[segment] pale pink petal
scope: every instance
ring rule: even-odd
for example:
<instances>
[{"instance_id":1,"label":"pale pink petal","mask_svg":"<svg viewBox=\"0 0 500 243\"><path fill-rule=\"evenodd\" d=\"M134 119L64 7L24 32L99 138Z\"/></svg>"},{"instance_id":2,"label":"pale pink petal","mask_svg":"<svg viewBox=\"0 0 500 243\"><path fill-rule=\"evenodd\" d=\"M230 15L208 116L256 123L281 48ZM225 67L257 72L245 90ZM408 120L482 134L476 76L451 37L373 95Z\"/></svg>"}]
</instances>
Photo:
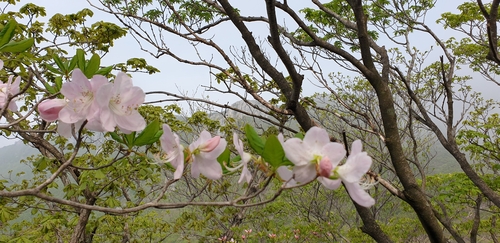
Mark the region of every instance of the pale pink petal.
<instances>
[{"instance_id":1,"label":"pale pink petal","mask_svg":"<svg viewBox=\"0 0 500 243\"><path fill-rule=\"evenodd\" d=\"M19 76L17 76L13 83L10 83L10 77L9 80L9 86L11 87L8 87L10 95L17 95L20 91L20 87L21 77Z\"/></svg>"},{"instance_id":2,"label":"pale pink petal","mask_svg":"<svg viewBox=\"0 0 500 243\"><path fill-rule=\"evenodd\" d=\"M235 147L235 148L240 155L243 154L243 144L241 140L239 138L237 133L233 133L233 143Z\"/></svg>"},{"instance_id":3,"label":"pale pink petal","mask_svg":"<svg viewBox=\"0 0 500 243\"><path fill-rule=\"evenodd\" d=\"M364 207L370 207L374 205L375 204L375 200L364 190L361 187L358 183L348 183L344 182L344 184L351 198L358 204Z\"/></svg>"},{"instance_id":4,"label":"pale pink petal","mask_svg":"<svg viewBox=\"0 0 500 243\"><path fill-rule=\"evenodd\" d=\"M324 186L329 189L334 190L338 188L339 188L340 184L341 184L341 180L339 179L334 180L323 177L318 177L317 180Z\"/></svg>"},{"instance_id":5,"label":"pale pink petal","mask_svg":"<svg viewBox=\"0 0 500 243\"><path fill-rule=\"evenodd\" d=\"M283 148L285 152L285 156L293 163L297 166L305 165L309 164L313 157L310 150L309 152L301 140L298 138L290 138L283 144Z\"/></svg>"},{"instance_id":6,"label":"pale pink petal","mask_svg":"<svg viewBox=\"0 0 500 243\"><path fill-rule=\"evenodd\" d=\"M59 113L59 120L69 124L74 123L85 117L81 115L84 113L78 112L77 112L73 109L67 105L68 106L63 107Z\"/></svg>"},{"instance_id":7,"label":"pale pink petal","mask_svg":"<svg viewBox=\"0 0 500 243\"><path fill-rule=\"evenodd\" d=\"M114 79L114 83L116 86L117 90L125 90L129 89L134 86L133 85L132 79L125 73L123 72L119 72L117 75L115 81Z\"/></svg>"},{"instance_id":8,"label":"pale pink petal","mask_svg":"<svg viewBox=\"0 0 500 243\"><path fill-rule=\"evenodd\" d=\"M70 138L72 135L72 124L70 124L59 121L58 123L57 130L58 134L63 137L68 138Z\"/></svg>"},{"instance_id":9,"label":"pale pink petal","mask_svg":"<svg viewBox=\"0 0 500 243\"><path fill-rule=\"evenodd\" d=\"M343 144L338 143L334 143L330 142L323 146L320 153L329 158L334 168L335 167L339 164L339 163L345 156L346 155L346 151Z\"/></svg>"},{"instance_id":10,"label":"pale pink petal","mask_svg":"<svg viewBox=\"0 0 500 243\"><path fill-rule=\"evenodd\" d=\"M181 178L184 170L184 163L183 158L179 157L178 156L175 160L178 165L176 168L176 171L174 173L174 179L177 180ZM172 165L174 162L175 161L172 161Z\"/></svg>"},{"instance_id":11,"label":"pale pink petal","mask_svg":"<svg viewBox=\"0 0 500 243\"><path fill-rule=\"evenodd\" d=\"M145 94L143 90L139 87L131 87L127 92L121 93L122 103L127 106L130 105L136 104L140 104L144 103L145 98Z\"/></svg>"},{"instance_id":12,"label":"pale pink petal","mask_svg":"<svg viewBox=\"0 0 500 243\"><path fill-rule=\"evenodd\" d=\"M61 88L61 93L68 99L76 99L82 97L82 94L85 92L91 91L92 89L91 85L88 79L82 72L80 69L77 69L73 70L72 75L71 82L64 83Z\"/></svg>"},{"instance_id":13,"label":"pale pink petal","mask_svg":"<svg viewBox=\"0 0 500 243\"><path fill-rule=\"evenodd\" d=\"M306 133L303 140L304 144L305 144L310 148L315 148L319 150L320 149L325 145L330 142L329 136L327 132L323 129L318 127L311 127Z\"/></svg>"},{"instance_id":14,"label":"pale pink petal","mask_svg":"<svg viewBox=\"0 0 500 243\"><path fill-rule=\"evenodd\" d=\"M362 151L362 144L361 140L357 140L353 142L351 146L351 154L355 154L363 152Z\"/></svg>"},{"instance_id":15,"label":"pale pink petal","mask_svg":"<svg viewBox=\"0 0 500 243\"><path fill-rule=\"evenodd\" d=\"M2 70L4 66L4 63L1 59L0 61L0 70Z\"/></svg>"},{"instance_id":16,"label":"pale pink petal","mask_svg":"<svg viewBox=\"0 0 500 243\"><path fill-rule=\"evenodd\" d=\"M128 134L131 131L139 131L144 129L146 125L145 119L137 112L135 112L127 116L115 116L115 120L118 127L123 131L129 131Z\"/></svg>"},{"instance_id":17,"label":"pale pink petal","mask_svg":"<svg viewBox=\"0 0 500 243\"><path fill-rule=\"evenodd\" d=\"M248 169L246 163L243 167L240 178L239 177L238 183L240 183L244 181L247 181L245 182L250 183L251 179L252 179L252 175L250 171Z\"/></svg>"},{"instance_id":18,"label":"pale pink petal","mask_svg":"<svg viewBox=\"0 0 500 243\"><path fill-rule=\"evenodd\" d=\"M109 103L114 93L113 90L113 85L111 82L100 87L96 94L96 99L97 103L101 109L102 108L109 109Z\"/></svg>"},{"instance_id":19,"label":"pale pink petal","mask_svg":"<svg viewBox=\"0 0 500 243\"><path fill-rule=\"evenodd\" d=\"M100 119L103 129L110 132L115 130L116 124L116 120L115 122L114 118L109 109L102 109L100 113Z\"/></svg>"},{"instance_id":20,"label":"pale pink petal","mask_svg":"<svg viewBox=\"0 0 500 243\"><path fill-rule=\"evenodd\" d=\"M278 167L277 171L279 175L282 180L286 181L290 180L293 176L293 172L290 170L285 166L281 166L279 167Z\"/></svg>"},{"instance_id":21,"label":"pale pink petal","mask_svg":"<svg viewBox=\"0 0 500 243\"><path fill-rule=\"evenodd\" d=\"M8 109L12 111L17 111L18 109L18 108L17 104L16 104L14 99L13 99L9 102Z\"/></svg>"},{"instance_id":22,"label":"pale pink petal","mask_svg":"<svg viewBox=\"0 0 500 243\"><path fill-rule=\"evenodd\" d=\"M283 146L283 145L285 141L284 142L284 137L282 133L279 133L277 137L282 146Z\"/></svg>"},{"instance_id":23,"label":"pale pink petal","mask_svg":"<svg viewBox=\"0 0 500 243\"><path fill-rule=\"evenodd\" d=\"M194 159L191 165L191 176L194 178L198 178L200 174L201 169L200 166L200 162L202 161L196 161L198 160Z\"/></svg>"},{"instance_id":24,"label":"pale pink petal","mask_svg":"<svg viewBox=\"0 0 500 243\"><path fill-rule=\"evenodd\" d=\"M99 117L100 116L97 116L89 120L88 121L85 127L86 128L91 131L100 132L106 132L106 131L103 126Z\"/></svg>"},{"instance_id":25,"label":"pale pink petal","mask_svg":"<svg viewBox=\"0 0 500 243\"><path fill-rule=\"evenodd\" d=\"M94 94L96 94L99 89L104 85L109 83L108 79L105 77L101 75L94 75L90 81L91 89Z\"/></svg>"},{"instance_id":26,"label":"pale pink petal","mask_svg":"<svg viewBox=\"0 0 500 243\"><path fill-rule=\"evenodd\" d=\"M372 163L372 159L365 153L367 152L364 152L353 155L350 155L347 160L345 164L339 167L338 167L337 171L339 175L345 183L346 182L351 183L358 182L363 175L370 169Z\"/></svg>"},{"instance_id":27,"label":"pale pink petal","mask_svg":"<svg viewBox=\"0 0 500 243\"><path fill-rule=\"evenodd\" d=\"M222 177L222 173L223 173L221 165L215 160L203 160L199 162L199 170L200 168L202 174L209 179L214 180L220 179Z\"/></svg>"},{"instance_id":28,"label":"pale pink petal","mask_svg":"<svg viewBox=\"0 0 500 243\"><path fill-rule=\"evenodd\" d=\"M313 180L317 177L316 166L314 163L307 163L309 164L297 166L299 165L293 166L293 170L294 178L298 183L304 184L309 182Z\"/></svg>"},{"instance_id":29,"label":"pale pink petal","mask_svg":"<svg viewBox=\"0 0 500 243\"><path fill-rule=\"evenodd\" d=\"M287 188L295 186L300 184L293 179L292 180L293 174L293 172L285 166L280 166L277 170L279 177L286 183L285 188Z\"/></svg>"}]
</instances>

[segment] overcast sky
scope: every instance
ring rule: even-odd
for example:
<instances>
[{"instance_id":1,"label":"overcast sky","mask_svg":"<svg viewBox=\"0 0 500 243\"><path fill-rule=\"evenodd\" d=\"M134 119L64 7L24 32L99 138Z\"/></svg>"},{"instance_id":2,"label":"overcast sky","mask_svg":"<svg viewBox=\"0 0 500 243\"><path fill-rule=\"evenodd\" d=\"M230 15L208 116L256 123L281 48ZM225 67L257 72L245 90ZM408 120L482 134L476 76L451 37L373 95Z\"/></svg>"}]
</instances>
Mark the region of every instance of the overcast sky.
<instances>
[{"instance_id":1,"label":"overcast sky","mask_svg":"<svg viewBox=\"0 0 500 243\"><path fill-rule=\"evenodd\" d=\"M202 67L197 67L181 64L169 57L165 56L159 59L154 59L148 54L140 50L139 46L129 34L128 36L117 41L115 47L113 47L103 60L103 65L121 62L133 57L142 57L147 59L150 64L160 69L161 73L153 75L142 75L134 74L133 80L135 85L142 87L145 91L166 90L174 92L179 89L192 95L202 96L203 90L200 85L206 84L210 81L209 69ZM35 4L46 7L47 14L49 17L57 13L65 14L74 13L84 8L91 8L95 15L90 19L90 23L101 20L118 23L113 16L94 9L88 4L86 0L67 0L63 1L45 0L36 0ZM431 26L436 26L435 21L442 12L457 12L455 7L464 1L456 1L442 0L437 3L436 8L430 11L426 19L427 23ZM236 33L234 27L228 25L228 29L226 33L214 33L215 38L221 46L228 47L232 45L238 47L243 45L240 34ZM265 15L265 10L264 1L252 0L254 1L234 1L238 3L237 7L241 10L243 15ZM169 43L171 50L178 50L185 47L186 53L191 52L194 60L196 60L194 52L190 46L184 42L174 40ZM211 99L221 103L233 103L237 100L233 97L207 93ZM497 86L482 82L477 88L485 91L498 90ZM435 46L435 43L429 37L420 41L423 49L428 49L431 45ZM305 94L311 94L319 90L313 85L309 84L304 87ZM447 38L457 33L449 31L438 31L442 38ZM307 1L301 1L291 0L290 4L301 4ZM0 146L13 142L12 141L0 141ZM151 100L164 97L147 97L147 100ZM33 1L21 1L18 7L22 6L27 2ZM264 34L268 29L259 30L258 29L253 31L263 31ZM333 73L342 70L332 70ZM442 54L436 53L437 57ZM288 25L291 30L293 26ZM97 4L96 0L91 1ZM208 52L206 56L210 56Z\"/></svg>"}]
</instances>

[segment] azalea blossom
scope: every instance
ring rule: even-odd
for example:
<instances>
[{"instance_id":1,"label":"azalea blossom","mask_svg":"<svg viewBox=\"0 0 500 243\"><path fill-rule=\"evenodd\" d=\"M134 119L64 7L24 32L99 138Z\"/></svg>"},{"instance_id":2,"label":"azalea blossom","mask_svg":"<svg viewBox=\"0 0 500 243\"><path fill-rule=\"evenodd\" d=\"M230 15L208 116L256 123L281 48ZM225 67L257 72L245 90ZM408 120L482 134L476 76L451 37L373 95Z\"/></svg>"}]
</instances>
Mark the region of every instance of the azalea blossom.
<instances>
[{"instance_id":1,"label":"azalea blossom","mask_svg":"<svg viewBox=\"0 0 500 243\"><path fill-rule=\"evenodd\" d=\"M16 111L17 110L17 106L14 100L9 100L9 96L11 97L20 93L20 89L19 87L21 79L20 77L16 77L14 81L15 82L12 82L13 78L12 74L8 79L7 83L1 83L0 86L0 109L1 109L7 106L8 109L12 111ZM2 63L2 69L3 67L3 61Z\"/></svg>"},{"instance_id":2,"label":"azalea blossom","mask_svg":"<svg viewBox=\"0 0 500 243\"><path fill-rule=\"evenodd\" d=\"M296 138L289 139L282 144L287 158L294 164L293 170L294 180L300 184L304 184L313 180L319 176L324 178L319 181L329 188L336 185L331 185L332 182L326 178L330 176L325 169L331 168L330 173L345 156L346 152L342 144L330 142L328 134L324 129L317 127L313 127L306 132L303 140Z\"/></svg>"},{"instance_id":3,"label":"azalea blossom","mask_svg":"<svg viewBox=\"0 0 500 243\"><path fill-rule=\"evenodd\" d=\"M84 120L93 120L98 113L99 108L96 102L96 92L105 84L109 82L103 75L96 75L89 81L80 69L75 69L72 73L71 81L63 84L61 90L61 94L63 94L68 104L59 112L59 120L65 123L72 124Z\"/></svg>"},{"instance_id":4,"label":"azalea blossom","mask_svg":"<svg viewBox=\"0 0 500 243\"><path fill-rule=\"evenodd\" d=\"M192 177L197 178L199 177L200 173L204 175L209 179L215 180L222 177L222 169L221 165L217 161L218 156L225 150L227 144L226 140L219 136L211 137L210 133L204 130L201 133L199 138L188 146L191 153L192 158L191 173Z\"/></svg>"},{"instance_id":5,"label":"azalea blossom","mask_svg":"<svg viewBox=\"0 0 500 243\"><path fill-rule=\"evenodd\" d=\"M243 142L238 138L238 134L234 132L233 137L233 142L237 151L241 158L241 165L236 168L243 167L241 175L239 181L238 179L238 183L245 181L249 184L252 178L252 175L248 169L247 165L251 158L251 154L244 152L243 147Z\"/></svg>"},{"instance_id":6,"label":"azalea blossom","mask_svg":"<svg viewBox=\"0 0 500 243\"><path fill-rule=\"evenodd\" d=\"M360 205L364 207L370 207L374 205L375 201L362 187L360 184L361 177L362 178L370 168L372 163L372 160L370 156L368 156L366 152L362 152L362 144L360 140L356 140L352 145L351 152L347 159L346 163L336 168L335 172L341 179L349 194L354 201Z\"/></svg>"},{"instance_id":7,"label":"azalea blossom","mask_svg":"<svg viewBox=\"0 0 500 243\"><path fill-rule=\"evenodd\" d=\"M179 142L179 138L177 134L173 133L168 125L164 124L163 127L163 133L160 139L161 146L164 151L167 155L166 162L170 162L175 169L174 175L174 179L177 179L181 178L184 168L184 159L183 146Z\"/></svg>"},{"instance_id":8,"label":"azalea blossom","mask_svg":"<svg viewBox=\"0 0 500 243\"><path fill-rule=\"evenodd\" d=\"M38 110L41 118L46 121L50 122L55 121L59 119L59 112L67 105L67 101L64 99L48 99L50 100L45 100L41 102L38 106Z\"/></svg>"},{"instance_id":9,"label":"azalea blossom","mask_svg":"<svg viewBox=\"0 0 500 243\"><path fill-rule=\"evenodd\" d=\"M113 83L109 83L102 86L97 92L97 99L100 109L100 121L105 131L113 131L117 125L124 133L129 133L133 131L138 131L144 129L146 125L144 118L140 115L137 109L144 102L145 94L142 89L132 84L132 79L121 71L117 76Z\"/></svg>"}]
</instances>

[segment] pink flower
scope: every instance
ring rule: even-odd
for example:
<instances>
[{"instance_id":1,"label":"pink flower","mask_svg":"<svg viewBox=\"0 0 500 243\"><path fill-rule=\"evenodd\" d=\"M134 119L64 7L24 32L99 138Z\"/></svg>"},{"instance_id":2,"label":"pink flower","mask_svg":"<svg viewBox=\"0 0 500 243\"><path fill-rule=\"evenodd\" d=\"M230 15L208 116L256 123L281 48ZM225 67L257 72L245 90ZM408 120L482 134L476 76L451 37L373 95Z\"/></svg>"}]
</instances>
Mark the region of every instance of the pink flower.
<instances>
[{"instance_id":1,"label":"pink flower","mask_svg":"<svg viewBox=\"0 0 500 243\"><path fill-rule=\"evenodd\" d=\"M294 179L297 183L302 184L307 183L315 179L318 175L326 180L322 179L319 181L329 188L334 186L325 176L330 173L324 170L330 168L334 169L345 156L346 152L342 144L330 142L328 134L325 130L318 127L313 127L306 132L303 140L296 138L288 139L283 145L284 150L287 158L295 165L293 169Z\"/></svg>"},{"instance_id":2,"label":"pink flower","mask_svg":"<svg viewBox=\"0 0 500 243\"><path fill-rule=\"evenodd\" d=\"M144 102L145 95L142 89L136 86L133 86L131 78L121 71L117 76L113 83L109 83L102 86L97 92L97 101L101 110L100 111L100 117L102 125L105 131L113 131L117 125L124 133L129 133L132 131L138 131L144 129L146 124L144 119L137 110L140 105Z\"/></svg>"},{"instance_id":3,"label":"pink flower","mask_svg":"<svg viewBox=\"0 0 500 243\"><path fill-rule=\"evenodd\" d=\"M366 152L362 152L362 144L360 140L356 140L352 145L351 152L345 164L337 168L335 172L342 180L349 194L354 201L360 205L364 207L370 207L374 205L375 201L360 185L360 180L366 173L370 168L372 163L372 159L368 156Z\"/></svg>"},{"instance_id":4,"label":"pink flower","mask_svg":"<svg viewBox=\"0 0 500 243\"><path fill-rule=\"evenodd\" d=\"M96 75L89 81L79 68L72 71L72 74L71 82L67 82L62 85L61 92L65 97L67 101L67 105L59 112L59 120L65 123L72 124L84 120L92 120L98 113L99 108L96 102L96 92L105 84L109 82L104 76Z\"/></svg>"},{"instance_id":5,"label":"pink flower","mask_svg":"<svg viewBox=\"0 0 500 243\"><path fill-rule=\"evenodd\" d=\"M9 99L9 97L19 94L20 90L19 86L20 84L21 79L22 78L18 77L12 82L13 77L11 74L8 79L7 83L1 83L0 86L0 109L4 108L6 105L9 110L13 111L17 111L17 106L14 100L10 100L7 105L7 103ZM2 68L3 66L3 61L2 63Z\"/></svg>"},{"instance_id":6,"label":"pink flower","mask_svg":"<svg viewBox=\"0 0 500 243\"><path fill-rule=\"evenodd\" d=\"M48 100L45 100L41 102L38 106L38 110L41 118L46 121L50 122L58 120L59 116L59 112L67 105L67 101L64 99L52 99Z\"/></svg>"},{"instance_id":7,"label":"pink flower","mask_svg":"<svg viewBox=\"0 0 500 243\"><path fill-rule=\"evenodd\" d=\"M192 160L191 173L192 177L197 178L199 177L200 173L204 175L209 179L215 180L222 177L222 169L221 165L217 161L218 156L225 150L227 144L226 140L217 136L212 138L209 132L204 130L201 133L199 138L188 146L192 154Z\"/></svg>"},{"instance_id":8,"label":"pink flower","mask_svg":"<svg viewBox=\"0 0 500 243\"><path fill-rule=\"evenodd\" d=\"M238 134L234 132L233 137L233 142L236 149L241 158L241 163L237 168L241 167L242 166L243 167L242 172L242 173L239 180L238 179L238 183L245 181L249 184L252 178L252 175L248 169L247 165L251 158L251 154L244 152L243 147L243 142L238 138Z\"/></svg>"},{"instance_id":9,"label":"pink flower","mask_svg":"<svg viewBox=\"0 0 500 243\"><path fill-rule=\"evenodd\" d=\"M166 152L167 156L166 161L171 163L176 170L174 173L174 179L178 179L181 178L184 168L184 157L183 148L179 142L179 138L177 134L173 133L168 125L164 124L163 127L163 133L160 139L162 149Z\"/></svg>"}]
</instances>

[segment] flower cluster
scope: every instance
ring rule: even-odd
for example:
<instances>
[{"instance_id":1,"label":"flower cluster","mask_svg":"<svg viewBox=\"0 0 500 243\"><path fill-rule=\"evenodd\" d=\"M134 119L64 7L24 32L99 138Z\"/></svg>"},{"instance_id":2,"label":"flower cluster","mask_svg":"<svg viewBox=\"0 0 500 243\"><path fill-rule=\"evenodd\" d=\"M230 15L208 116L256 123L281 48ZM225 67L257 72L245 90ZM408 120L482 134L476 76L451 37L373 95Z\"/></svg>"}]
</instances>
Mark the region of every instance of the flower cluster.
<instances>
[{"instance_id":1,"label":"flower cluster","mask_svg":"<svg viewBox=\"0 0 500 243\"><path fill-rule=\"evenodd\" d=\"M91 80L86 77L81 70L75 69L72 73L71 81L63 84L60 92L64 97L64 99L52 99L43 101L37 106L41 117L47 121L59 121L58 132L63 136L70 137L72 133L72 125L78 128L82 125L84 121L87 121L86 128L93 131L105 132L114 131L117 126L122 132L127 133L144 129L146 123L143 117L138 113L137 109L144 101L145 95L141 88L133 86L131 78L122 72L118 73L113 83L109 82L104 76L98 75L93 76Z\"/></svg>"},{"instance_id":2,"label":"flower cluster","mask_svg":"<svg viewBox=\"0 0 500 243\"><path fill-rule=\"evenodd\" d=\"M351 153L344 164L339 165L346 155L346 151L343 144L330 142L328 134L324 129L313 127L305 135L303 139L293 138L284 141L283 135L268 140L266 149L262 148L263 152L258 160L259 168L270 166L275 168L281 178L286 181L284 187L291 187L304 185L316 179L329 189L336 189L343 183L352 199L361 206L368 207L372 206L375 202L359 183L370 167L373 162L366 152L362 152L362 146L359 140L353 143ZM108 132L113 132L117 126L123 133L143 130L146 126L144 118L137 111L138 107L144 102L145 94L140 88L132 85L132 80L124 73L120 72L112 83L103 76L95 74L90 81L79 69L75 69L72 73L71 81L63 84L60 91L64 98L46 100L37 105L41 118L49 122L58 120L58 132L62 135L68 137L73 133L73 128L78 128L85 123L86 128L93 131ZM185 163L189 163L192 178L198 178L202 173L207 179L216 180L221 178L224 170L218 160L221 155L226 151L227 141L219 136L212 136L208 131L202 131L197 139L185 148L180 144L178 135L174 133L168 125L164 124L162 137L157 137L160 141L164 154L162 162L169 163L175 168L174 179L181 179L185 168ZM233 136L234 147L239 157L230 165L223 163L227 171L233 172L243 168L238 183L251 182L253 176L247 166L253 156L244 151L243 143L235 132ZM12 83L10 78L4 91L2 86L2 99L19 91L19 80ZM280 166L284 160L294 163L293 169L289 170L287 166ZM269 153L276 153L277 156L270 156ZM261 139L252 136L246 138ZM236 167L229 167L236 163Z\"/></svg>"},{"instance_id":3,"label":"flower cluster","mask_svg":"<svg viewBox=\"0 0 500 243\"><path fill-rule=\"evenodd\" d=\"M374 199L361 187L360 182L363 176L370 168L372 161L366 152L362 152L361 141L357 140L353 144L351 153L344 164L339 166L340 161L345 157L346 151L342 144L330 142L327 132L323 129L314 126L305 135L304 139L292 138L284 141L282 134L278 137L284 149L286 156L294 165L292 172L285 166L278 167L277 171L282 179L286 181L285 187L291 187L308 183L316 178L326 187L330 189L336 189L343 183L352 199L361 206L370 207L375 203ZM179 142L179 137L173 133L168 125L163 125L164 132L161 138L161 144L166 156L165 162L170 162L175 169L174 179L180 179L184 166L184 155L188 154L186 162L191 162L191 176L197 179L201 173L209 179L220 179L223 173L220 163L216 160L224 150L227 144L226 140L218 136L212 137L207 131L203 131L198 139L191 144L183 154L183 147ZM251 155L243 151L243 144L236 133L233 136L234 146L241 159L238 166L234 168L226 168L231 172L243 167L239 182L251 182L252 175L246 166L251 159Z\"/></svg>"},{"instance_id":4,"label":"flower cluster","mask_svg":"<svg viewBox=\"0 0 500 243\"><path fill-rule=\"evenodd\" d=\"M308 183L316 178L320 182L326 187L330 189L337 189L342 181L352 199L361 206L368 207L372 206L375 202L373 198L361 187L360 182L362 178L370 168L373 160L368 156L366 152L362 152L362 145L360 140L355 141L352 145L351 153L346 160L345 164L338 166L340 162L346 155L346 151L343 145L339 143L330 142L328 134L325 130L317 127L313 127L307 131L303 140L296 138L291 138L282 143L287 158L294 164L293 171L289 171L286 167L281 167L277 170L283 180L287 181L286 186L294 186Z\"/></svg>"}]
</instances>

